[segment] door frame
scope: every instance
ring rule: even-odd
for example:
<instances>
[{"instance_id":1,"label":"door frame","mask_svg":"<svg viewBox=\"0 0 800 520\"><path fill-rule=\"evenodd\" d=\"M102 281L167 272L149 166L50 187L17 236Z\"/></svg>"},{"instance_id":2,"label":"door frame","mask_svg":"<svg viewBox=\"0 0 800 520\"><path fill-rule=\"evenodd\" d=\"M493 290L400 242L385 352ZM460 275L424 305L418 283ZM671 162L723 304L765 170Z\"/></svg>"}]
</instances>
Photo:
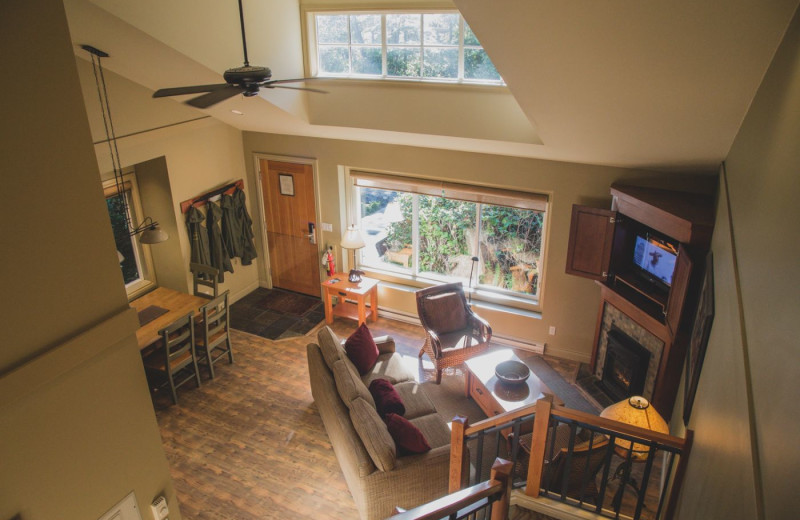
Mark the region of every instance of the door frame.
<instances>
[{"instance_id":1,"label":"door frame","mask_svg":"<svg viewBox=\"0 0 800 520\"><path fill-rule=\"evenodd\" d=\"M307 165L311 165L314 188L314 195L317 241L317 250L321 265L322 247L324 243L321 221L321 201L318 170L318 160L315 158L281 155L258 152L253 153L256 189L258 204L258 212L261 241L262 267L260 275L264 284L259 285L269 288L273 288L270 261L266 224L266 212L264 206L260 164L261 160L286 162ZM320 284L320 296L322 296L322 289Z\"/></svg>"}]
</instances>

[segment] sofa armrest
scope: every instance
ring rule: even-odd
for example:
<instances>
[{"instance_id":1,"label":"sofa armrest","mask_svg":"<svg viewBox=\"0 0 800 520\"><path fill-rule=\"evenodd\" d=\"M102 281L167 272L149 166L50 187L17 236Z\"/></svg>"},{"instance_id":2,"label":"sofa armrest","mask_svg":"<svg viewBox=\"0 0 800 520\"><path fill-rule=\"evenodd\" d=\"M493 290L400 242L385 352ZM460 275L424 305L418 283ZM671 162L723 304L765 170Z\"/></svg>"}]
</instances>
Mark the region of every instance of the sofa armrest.
<instances>
[{"instance_id":1,"label":"sofa armrest","mask_svg":"<svg viewBox=\"0 0 800 520\"><path fill-rule=\"evenodd\" d=\"M373 338L380 354L393 353L396 351L395 341L392 336L385 335Z\"/></svg>"}]
</instances>

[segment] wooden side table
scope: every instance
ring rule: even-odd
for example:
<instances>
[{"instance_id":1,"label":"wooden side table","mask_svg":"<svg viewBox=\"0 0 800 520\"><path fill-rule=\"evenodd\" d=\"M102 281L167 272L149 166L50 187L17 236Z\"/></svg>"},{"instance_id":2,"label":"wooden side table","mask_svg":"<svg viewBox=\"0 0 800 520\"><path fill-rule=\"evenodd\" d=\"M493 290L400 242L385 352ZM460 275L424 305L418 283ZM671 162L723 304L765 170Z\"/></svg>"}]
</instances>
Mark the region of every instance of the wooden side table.
<instances>
[{"instance_id":1,"label":"wooden side table","mask_svg":"<svg viewBox=\"0 0 800 520\"><path fill-rule=\"evenodd\" d=\"M378 309L378 280L364 277L358 283L348 282L348 273L337 273L322 283L324 298L326 324L332 324L336 315L357 320L359 325L366 322L368 317L372 322L377 321ZM332 302L334 296L338 297L338 303L334 306ZM367 298L369 298L369 307L367 307Z\"/></svg>"}]
</instances>

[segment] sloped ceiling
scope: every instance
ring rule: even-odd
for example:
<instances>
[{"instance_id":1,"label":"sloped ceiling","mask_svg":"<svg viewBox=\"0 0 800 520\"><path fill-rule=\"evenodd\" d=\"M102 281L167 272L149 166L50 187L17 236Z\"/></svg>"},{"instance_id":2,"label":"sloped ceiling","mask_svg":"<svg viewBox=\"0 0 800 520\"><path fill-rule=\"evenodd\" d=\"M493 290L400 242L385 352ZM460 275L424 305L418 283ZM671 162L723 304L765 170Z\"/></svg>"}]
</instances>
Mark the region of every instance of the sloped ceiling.
<instances>
[{"instance_id":1,"label":"sloped ceiling","mask_svg":"<svg viewBox=\"0 0 800 520\"><path fill-rule=\"evenodd\" d=\"M185 107L199 116L208 114L242 130L402 144L589 163L671 170L711 170L724 158L799 0L676 0L667 3L638 0L558 0L454 0L506 81L508 89L450 91L416 85L403 88L383 84L320 80L313 85L331 91L325 96L270 88L256 98L237 97L203 111ZM146 89L222 82L221 72L243 62L236 0L64 0L77 57L88 58L78 46L85 42L110 53L103 66ZM295 0L244 0L250 62L271 67L275 79L304 76L299 2ZM148 100L157 106L184 100L171 99ZM231 113L232 108L246 113L243 117Z\"/></svg>"}]
</instances>

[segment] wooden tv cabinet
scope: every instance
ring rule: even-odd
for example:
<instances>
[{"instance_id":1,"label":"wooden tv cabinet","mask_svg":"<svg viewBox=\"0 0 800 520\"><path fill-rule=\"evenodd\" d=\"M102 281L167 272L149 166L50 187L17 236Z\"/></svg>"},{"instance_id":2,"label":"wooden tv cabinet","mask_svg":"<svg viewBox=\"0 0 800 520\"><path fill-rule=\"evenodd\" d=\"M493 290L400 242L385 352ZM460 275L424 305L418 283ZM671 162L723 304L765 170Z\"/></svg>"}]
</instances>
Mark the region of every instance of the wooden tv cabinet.
<instances>
[{"instance_id":1,"label":"wooden tv cabinet","mask_svg":"<svg viewBox=\"0 0 800 520\"><path fill-rule=\"evenodd\" d=\"M663 416L668 418L671 414L677 391L700 288L705 255L709 247L714 221L714 201L713 196L660 189L614 184L610 190L613 197L611 210L573 205L566 269L566 273L596 280L601 287L601 300L591 362L592 372L596 370L604 309L610 304L664 343L650 400ZM667 289L646 282L635 273L632 260L635 236L640 233L654 231L679 245L671 286Z\"/></svg>"}]
</instances>

